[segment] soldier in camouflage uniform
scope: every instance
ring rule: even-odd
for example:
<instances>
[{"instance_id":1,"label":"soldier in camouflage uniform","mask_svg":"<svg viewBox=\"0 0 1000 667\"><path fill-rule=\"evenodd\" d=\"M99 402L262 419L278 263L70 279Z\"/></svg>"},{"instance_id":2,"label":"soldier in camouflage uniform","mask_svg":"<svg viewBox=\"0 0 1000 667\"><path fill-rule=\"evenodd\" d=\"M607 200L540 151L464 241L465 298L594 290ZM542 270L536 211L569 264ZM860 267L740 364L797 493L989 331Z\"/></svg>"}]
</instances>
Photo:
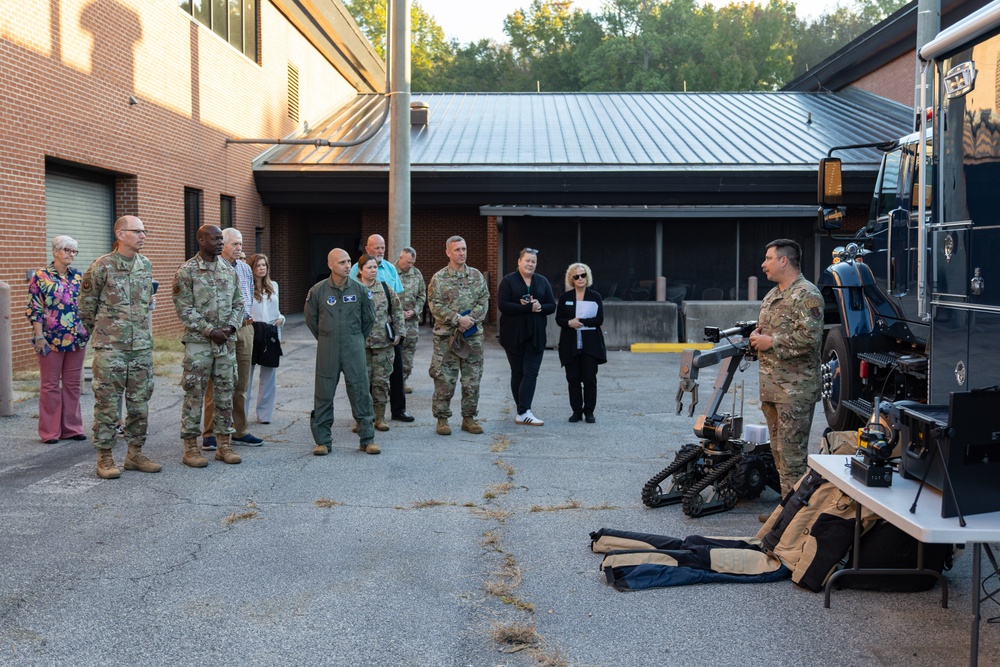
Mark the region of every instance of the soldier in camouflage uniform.
<instances>
[{"instance_id":1,"label":"soldier in camouflage uniform","mask_svg":"<svg viewBox=\"0 0 1000 667\"><path fill-rule=\"evenodd\" d=\"M404 393L411 393L413 389L406 383L412 372L413 360L417 344L419 331L419 321L425 307L427 287L421 272L414 265L417 252L411 247L406 247L401 250L396 266L398 274L403 286L403 293L399 295L405 323L404 337L402 341L402 353L404 384Z\"/></svg>"},{"instance_id":2,"label":"soldier in camouflage uniform","mask_svg":"<svg viewBox=\"0 0 1000 667\"><path fill-rule=\"evenodd\" d=\"M90 345L94 349L92 389L95 397L93 439L98 452L97 475L104 479L118 478L121 472L113 463L112 451L117 435L121 398L124 392L127 414L124 424L124 435L129 449L122 466L127 470L158 473L162 467L146 457L141 451L148 431L148 403L154 388L151 321L153 294L151 262L139 252L143 247L146 236L143 222L136 216L123 216L113 225L118 249L95 260L83 278L78 301L79 316L86 329L91 332Z\"/></svg>"},{"instance_id":3,"label":"soldier in camouflage uniform","mask_svg":"<svg viewBox=\"0 0 1000 667\"><path fill-rule=\"evenodd\" d=\"M390 376L393 370L395 352L394 348L400 344L404 323L399 298L388 283L377 280L377 259L371 255L361 254L357 264L359 268L358 279L368 290L371 295L375 311L375 322L365 342L367 367L374 412L374 428L379 431L391 430L385 419L385 409L389 402ZM394 337L389 339L387 324L391 324Z\"/></svg>"},{"instance_id":4,"label":"soldier in camouflage uniform","mask_svg":"<svg viewBox=\"0 0 1000 667\"><path fill-rule=\"evenodd\" d=\"M200 251L177 270L173 290L173 301L178 317L186 327L182 340L185 346L182 385L185 391L182 413L181 436L184 443L183 463L192 467L206 467L208 463L199 450L197 439L202 432L201 425L202 404L210 376L214 393L214 431L217 441L215 459L230 464L241 463L241 458L231 449L233 396L236 377L236 334L243 321L244 303L236 272L231 263L220 259L224 244L223 232L218 226L204 225L196 232Z\"/></svg>"},{"instance_id":5,"label":"soldier in camouflage uniform","mask_svg":"<svg viewBox=\"0 0 1000 667\"><path fill-rule=\"evenodd\" d=\"M314 285L307 295L304 312L306 326L318 341L316 357L314 408L310 416L310 426L315 444L313 452L317 456L325 456L330 452L332 441L331 427L334 419L333 401L341 373L344 375L346 388L354 416L360 441L360 451L377 456L381 450L374 442L373 415L372 402L365 361L365 339L372 330L375 318L372 293L357 281L350 278L351 260L346 251L335 247L328 255L331 277Z\"/></svg>"},{"instance_id":6,"label":"soldier in camouflage uniform","mask_svg":"<svg viewBox=\"0 0 1000 667\"><path fill-rule=\"evenodd\" d=\"M765 297L761 305L757 329L750 335L750 344L759 354L760 392L761 406L768 423L771 446L781 483L782 495L786 494L807 470L808 443L815 407L820 395L820 361L823 330L823 298L817 287L803 277L800 268L801 249L795 241L779 239L768 244L762 268L767 278L777 284Z\"/></svg>"},{"instance_id":7,"label":"soldier in camouflage uniform","mask_svg":"<svg viewBox=\"0 0 1000 667\"><path fill-rule=\"evenodd\" d=\"M446 252L450 263L432 276L428 292L428 304L435 320L433 348L429 374L434 379L435 389L432 401L432 410L438 421L437 434L450 435L451 431L448 420L451 415L450 403L460 376L462 388L461 411L463 418L461 429L476 434L482 433L484 429L474 420L477 413L483 360L483 335L482 326L487 313L489 294L487 283L481 272L466 265L467 247L465 240L458 236L451 236L446 243ZM471 348L471 353L464 359L451 350L450 340L456 330L462 332L475 331L464 339Z\"/></svg>"}]
</instances>

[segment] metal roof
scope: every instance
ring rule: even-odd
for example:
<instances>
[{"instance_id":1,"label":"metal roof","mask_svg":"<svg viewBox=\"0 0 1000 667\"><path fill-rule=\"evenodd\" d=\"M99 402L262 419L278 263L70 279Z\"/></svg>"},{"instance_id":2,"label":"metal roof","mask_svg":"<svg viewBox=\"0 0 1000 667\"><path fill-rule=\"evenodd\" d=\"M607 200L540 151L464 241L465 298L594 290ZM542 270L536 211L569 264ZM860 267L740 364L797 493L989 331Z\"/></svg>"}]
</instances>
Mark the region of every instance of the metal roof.
<instances>
[{"instance_id":1,"label":"metal roof","mask_svg":"<svg viewBox=\"0 0 1000 667\"><path fill-rule=\"evenodd\" d=\"M725 170L750 167L758 171L814 170L816 162L832 146L878 141L898 137L911 130L912 112L905 107L873 96L861 97L818 92L660 93L455 93L413 94L412 101L429 105L429 124L411 128L411 163L413 172L453 172L500 171L589 172L641 170L686 171ZM253 164L256 171L303 171L358 172L387 171L389 162L389 123L384 124L369 142L349 148L318 147L313 145L277 145L259 156ZM374 128L381 115L382 95L361 95L308 130L288 138L341 141L357 138ZM870 169L882 156L871 149L852 154L851 166Z\"/></svg>"}]
</instances>

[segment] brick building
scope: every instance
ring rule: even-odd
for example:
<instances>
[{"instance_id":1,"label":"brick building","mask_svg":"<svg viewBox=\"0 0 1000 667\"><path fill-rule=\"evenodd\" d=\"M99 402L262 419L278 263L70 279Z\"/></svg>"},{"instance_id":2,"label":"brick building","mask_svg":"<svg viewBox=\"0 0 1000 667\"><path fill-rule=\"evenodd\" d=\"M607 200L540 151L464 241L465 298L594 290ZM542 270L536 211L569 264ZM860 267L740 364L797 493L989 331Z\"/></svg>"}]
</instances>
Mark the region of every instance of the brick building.
<instances>
[{"instance_id":1,"label":"brick building","mask_svg":"<svg viewBox=\"0 0 1000 667\"><path fill-rule=\"evenodd\" d=\"M168 287L178 266L197 250L193 231L204 222L241 229L247 253L276 246L269 216L256 191L251 164L260 146L226 144L227 137L282 137L359 94L384 91L385 67L338 0L317 0L310 15L293 0L58 0L27 0L5 5L0 21L0 248L0 279L12 285L15 369L31 366L30 329L21 311L27 300L26 275L51 262L51 240L60 233L75 237L82 249L73 266L84 271L94 258L111 250L113 220L124 214L140 215L150 233L144 251L153 263L154 277ZM154 314L154 327L160 333L180 328L166 292Z\"/></svg>"}]
</instances>

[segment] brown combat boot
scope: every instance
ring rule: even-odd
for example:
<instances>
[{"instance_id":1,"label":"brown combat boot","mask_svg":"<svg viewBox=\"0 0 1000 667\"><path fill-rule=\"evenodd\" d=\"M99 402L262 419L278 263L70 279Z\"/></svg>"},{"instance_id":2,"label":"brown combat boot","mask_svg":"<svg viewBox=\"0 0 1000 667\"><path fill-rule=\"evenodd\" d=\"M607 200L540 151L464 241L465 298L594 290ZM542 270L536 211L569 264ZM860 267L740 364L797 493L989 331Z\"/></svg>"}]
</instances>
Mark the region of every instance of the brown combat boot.
<instances>
[{"instance_id":1,"label":"brown combat boot","mask_svg":"<svg viewBox=\"0 0 1000 667\"><path fill-rule=\"evenodd\" d=\"M482 434L484 429L475 421L474 417L464 417L461 425L461 429L472 434Z\"/></svg>"},{"instance_id":2,"label":"brown combat boot","mask_svg":"<svg viewBox=\"0 0 1000 667\"><path fill-rule=\"evenodd\" d=\"M111 449L98 449L96 472L98 476L103 479L114 479L120 477L120 470L115 466Z\"/></svg>"},{"instance_id":3,"label":"brown combat boot","mask_svg":"<svg viewBox=\"0 0 1000 667\"><path fill-rule=\"evenodd\" d=\"M360 445L360 451L366 453L370 455L377 455L381 453L381 449L376 443L370 443L366 445Z\"/></svg>"},{"instance_id":4,"label":"brown combat boot","mask_svg":"<svg viewBox=\"0 0 1000 667\"><path fill-rule=\"evenodd\" d=\"M386 422L384 416L386 407L382 406L381 409L376 409L374 419L374 429L383 432L391 430L389 426Z\"/></svg>"},{"instance_id":5,"label":"brown combat boot","mask_svg":"<svg viewBox=\"0 0 1000 667\"><path fill-rule=\"evenodd\" d=\"M125 470L136 470L147 473L156 473L161 471L162 466L152 461L141 452L141 445L128 445L128 451L123 466Z\"/></svg>"},{"instance_id":6,"label":"brown combat boot","mask_svg":"<svg viewBox=\"0 0 1000 667\"><path fill-rule=\"evenodd\" d=\"M184 454L181 462L190 467L200 468L208 466L208 462L202 454L197 441L197 437L192 438L186 438L183 440L184 448Z\"/></svg>"},{"instance_id":7,"label":"brown combat boot","mask_svg":"<svg viewBox=\"0 0 1000 667\"><path fill-rule=\"evenodd\" d=\"M452 431L448 423L447 418L438 418L437 423L437 428L436 430L437 434L445 436L451 435Z\"/></svg>"},{"instance_id":8,"label":"brown combat boot","mask_svg":"<svg viewBox=\"0 0 1000 667\"><path fill-rule=\"evenodd\" d=\"M228 464L238 464L242 461L241 457L234 452L231 447L231 435L217 435L217 449L215 455L216 461L223 461Z\"/></svg>"}]
</instances>

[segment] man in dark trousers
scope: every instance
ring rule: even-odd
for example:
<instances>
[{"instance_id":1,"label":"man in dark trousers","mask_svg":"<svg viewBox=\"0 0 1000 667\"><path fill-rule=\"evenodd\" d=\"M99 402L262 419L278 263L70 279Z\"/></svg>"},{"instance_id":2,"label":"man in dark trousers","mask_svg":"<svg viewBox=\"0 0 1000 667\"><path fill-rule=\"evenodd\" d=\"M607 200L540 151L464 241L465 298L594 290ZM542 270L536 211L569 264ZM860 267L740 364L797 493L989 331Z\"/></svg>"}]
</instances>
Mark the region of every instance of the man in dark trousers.
<instances>
[{"instance_id":1,"label":"man in dark trousers","mask_svg":"<svg viewBox=\"0 0 1000 667\"><path fill-rule=\"evenodd\" d=\"M365 341L375 321L375 312L371 292L359 282L350 278L351 260L346 251L335 247L328 256L331 277L314 285L307 295L304 312L306 326L318 341L315 376L314 405L310 420L310 425L315 444L313 452L315 456L324 456L330 452L332 443L331 427L334 419L333 400L341 372L343 372L347 391L357 425L361 451L370 454L379 454L381 450L374 442L374 413L366 364Z\"/></svg>"}]
</instances>

